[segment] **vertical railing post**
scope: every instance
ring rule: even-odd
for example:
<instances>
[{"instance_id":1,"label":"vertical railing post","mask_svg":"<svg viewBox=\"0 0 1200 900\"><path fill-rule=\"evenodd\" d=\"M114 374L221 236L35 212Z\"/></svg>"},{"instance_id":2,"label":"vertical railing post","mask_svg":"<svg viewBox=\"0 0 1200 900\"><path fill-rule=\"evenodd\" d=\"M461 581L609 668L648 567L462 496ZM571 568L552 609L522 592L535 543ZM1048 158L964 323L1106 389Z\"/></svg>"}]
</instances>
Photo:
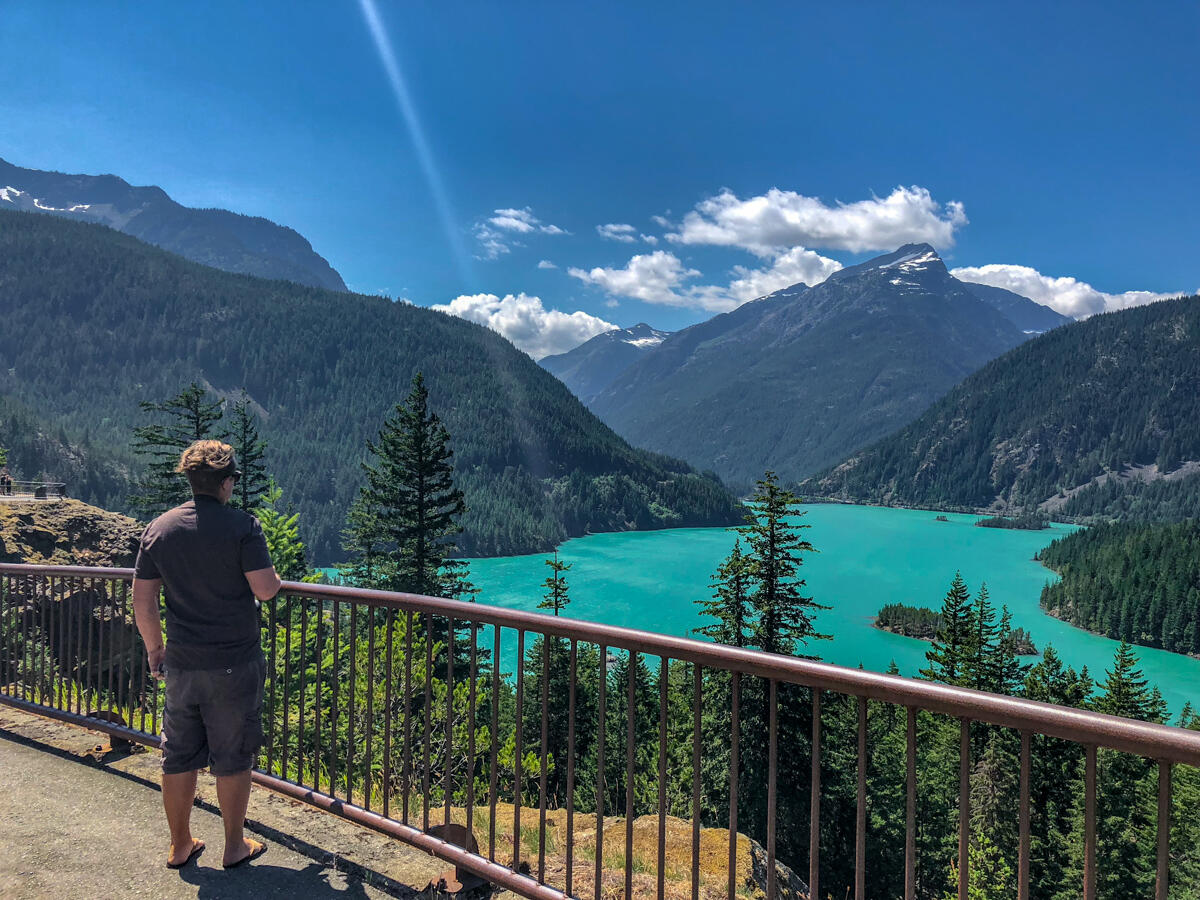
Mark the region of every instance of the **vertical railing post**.
<instances>
[{"instance_id":1,"label":"vertical railing post","mask_svg":"<svg viewBox=\"0 0 1200 900\"><path fill-rule=\"evenodd\" d=\"M856 828L855 849L855 900L866 900L865 874L866 860L866 792L867 770L867 698L860 695L857 699L858 728Z\"/></svg>"},{"instance_id":2,"label":"vertical railing post","mask_svg":"<svg viewBox=\"0 0 1200 900\"><path fill-rule=\"evenodd\" d=\"M958 878L958 900L968 900L969 881L970 797L970 720L964 717L960 719L960 769L959 804Z\"/></svg>"},{"instance_id":3,"label":"vertical railing post","mask_svg":"<svg viewBox=\"0 0 1200 900\"><path fill-rule=\"evenodd\" d=\"M1018 900L1030 900L1030 804L1031 756L1031 736L1029 731L1023 730L1021 734L1020 767L1019 800L1019 840L1018 863Z\"/></svg>"},{"instance_id":4,"label":"vertical railing post","mask_svg":"<svg viewBox=\"0 0 1200 900\"><path fill-rule=\"evenodd\" d=\"M1170 814L1172 787L1172 763L1160 760L1158 764L1158 811L1157 834L1157 863L1155 900L1167 900L1169 893Z\"/></svg>"},{"instance_id":5,"label":"vertical railing post","mask_svg":"<svg viewBox=\"0 0 1200 900\"><path fill-rule=\"evenodd\" d=\"M916 894L915 866L916 862L916 708L909 706L906 710L906 825L905 848L905 900L915 900Z\"/></svg>"},{"instance_id":6,"label":"vertical railing post","mask_svg":"<svg viewBox=\"0 0 1200 900\"><path fill-rule=\"evenodd\" d=\"M820 800L821 782L821 690L815 687L812 690L812 723L810 797L809 873L809 889L811 897L819 897Z\"/></svg>"}]
</instances>

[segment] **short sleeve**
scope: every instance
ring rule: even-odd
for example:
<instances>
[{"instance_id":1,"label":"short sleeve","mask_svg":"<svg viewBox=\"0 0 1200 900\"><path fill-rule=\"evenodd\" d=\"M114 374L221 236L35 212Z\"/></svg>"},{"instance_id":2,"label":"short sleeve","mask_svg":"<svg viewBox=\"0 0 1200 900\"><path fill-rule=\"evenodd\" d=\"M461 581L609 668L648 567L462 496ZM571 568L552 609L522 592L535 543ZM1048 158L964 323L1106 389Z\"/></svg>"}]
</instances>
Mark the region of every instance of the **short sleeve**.
<instances>
[{"instance_id":1,"label":"short sleeve","mask_svg":"<svg viewBox=\"0 0 1200 900\"><path fill-rule=\"evenodd\" d=\"M241 541L240 553L241 557L241 571L250 572L269 568L273 565L261 526L257 518L251 516L249 526Z\"/></svg>"},{"instance_id":2,"label":"short sleeve","mask_svg":"<svg viewBox=\"0 0 1200 900\"><path fill-rule=\"evenodd\" d=\"M142 579L160 579L162 576L152 557L149 549L152 541L148 527L140 539L138 552L135 564L135 578Z\"/></svg>"}]
</instances>

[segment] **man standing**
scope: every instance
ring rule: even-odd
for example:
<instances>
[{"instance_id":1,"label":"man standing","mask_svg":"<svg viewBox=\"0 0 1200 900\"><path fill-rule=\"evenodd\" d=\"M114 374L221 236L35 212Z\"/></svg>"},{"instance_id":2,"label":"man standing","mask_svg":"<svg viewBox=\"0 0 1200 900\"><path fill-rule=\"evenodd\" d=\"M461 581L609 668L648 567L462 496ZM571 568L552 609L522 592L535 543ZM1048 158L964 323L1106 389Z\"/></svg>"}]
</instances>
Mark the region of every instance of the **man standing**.
<instances>
[{"instance_id":1,"label":"man standing","mask_svg":"<svg viewBox=\"0 0 1200 900\"><path fill-rule=\"evenodd\" d=\"M133 600L137 626L146 647L150 671L167 682L162 747L162 794L171 837L167 866L178 869L201 852L205 844L191 835L190 822L198 770L206 766L215 777L225 836L223 866L231 869L265 853L265 844L245 838L243 830L253 768L263 737L261 717L266 664L261 650L259 604L274 597L282 584L272 564L259 522L252 515L227 507L239 475L231 445L207 439L195 442L182 453L177 470L188 478L194 498L154 519L142 536L135 569ZM159 593L165 586L166 640L164 645L159 616Z\"/></svg>"}]
</instances>

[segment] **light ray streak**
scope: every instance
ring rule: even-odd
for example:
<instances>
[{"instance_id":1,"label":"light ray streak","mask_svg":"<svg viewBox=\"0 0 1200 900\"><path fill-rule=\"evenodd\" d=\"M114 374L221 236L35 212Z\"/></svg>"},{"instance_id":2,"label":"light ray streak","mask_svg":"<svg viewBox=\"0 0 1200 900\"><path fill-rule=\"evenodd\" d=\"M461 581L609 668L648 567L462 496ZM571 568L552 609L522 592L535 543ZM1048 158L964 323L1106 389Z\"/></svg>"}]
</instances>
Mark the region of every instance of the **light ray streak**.
<instances>
[{"instance_id":1,"label":"light ray streak","mask_svg":"<svg viewBox=\"0 0 1200 900\"><path fill-rule=\"evenodd\" d=\"M461 277L466 282L470 282L469 262L444 184L423 126L412 99L395 53L374 0L360 0L360 6L394 95L401 114L409 132L419 163L427 183Z\"/></svg>"}]
</instances>

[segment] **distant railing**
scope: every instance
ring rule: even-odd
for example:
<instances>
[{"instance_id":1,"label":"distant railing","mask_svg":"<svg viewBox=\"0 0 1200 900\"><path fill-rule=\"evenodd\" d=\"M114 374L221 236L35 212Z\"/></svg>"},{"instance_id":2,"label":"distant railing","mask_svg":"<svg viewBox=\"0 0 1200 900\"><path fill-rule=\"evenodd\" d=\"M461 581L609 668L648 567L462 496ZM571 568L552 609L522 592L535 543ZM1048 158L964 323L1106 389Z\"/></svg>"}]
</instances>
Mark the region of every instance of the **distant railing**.
<instances>
[{"instance_id":1,"label":"distant railing","mask_svg":"<svg viewBox=\"0 0 1200 900\"><path fill-rule=\"evenodd\" d=\"M972 722L1013 729L1020 738L1018 899L1030 897L1030 758L1032 737L1043 735L1083 745L1085 798L1082 897L1095 898L1097 749L1108 748L1158 761L1157 899L1167 899L1172 765L1200 765L1200 733L1064 707L697 641L501 608L412 595L288 582L264 611L268 675L264 748L255 781L404 840L524 897L596 896L623 883L625 896L665 896L665 878L687 883L693 898L737 895L746 885L739 866L739 790L765 793L765 828L765 896L821 896L822 779L843 775L822 765L823 752L855 754L857 793L853 823L854 897L866 900L867 830L868 702L906 708L904 897L916 897L919 710L959 720L957 896L967 898ZM164 691L148 674L131 607L130 570L0 564L0 702L157 747ZM728 690L729 716L714 727L726 728L729 764L719 814L702 794L705 737L703 690L719 683ZM776 860L779 802L808 808L808 887L800 889ZM811 717L811 737L799 762L783 747L788 773L808 773L802 798L794 784L779 784L778 716L783 693ZM641 658L656 664L657 732L653 755L638 752L635 729L651 734L648 712L637 711L637 664ZM858 708L856 749L822 744L822 715L845 697ZM702 828L728 826L726 871L701 877ZM764 714L763 739L743 746L743 702L752 695ZM635 855L635 818L639 805L658 814L638 824L654 838L655 852ZM627 666L627 696L610 696L613 666ZM691 842L673 825L671 863L667 857L669 808L685 821ZM767 767L749 787L741 772L751 754ZM579 727L585 716L597 735L584 749ZM453 822L467 826L466 834L444 829ZM623 726L605 729L611 715Z\"/></svg>"},{"instance_id":2,"label":"distant railing","mask_svg":"<svg viewBox=\"0 0 1200 900\"><path fill-rule=\"evenodd\" d=\"M5 484L0 484L0 501L10 499L41 500L62 499L67 497L65 483L14 480Z\"/></svg>"}]
</instances>

